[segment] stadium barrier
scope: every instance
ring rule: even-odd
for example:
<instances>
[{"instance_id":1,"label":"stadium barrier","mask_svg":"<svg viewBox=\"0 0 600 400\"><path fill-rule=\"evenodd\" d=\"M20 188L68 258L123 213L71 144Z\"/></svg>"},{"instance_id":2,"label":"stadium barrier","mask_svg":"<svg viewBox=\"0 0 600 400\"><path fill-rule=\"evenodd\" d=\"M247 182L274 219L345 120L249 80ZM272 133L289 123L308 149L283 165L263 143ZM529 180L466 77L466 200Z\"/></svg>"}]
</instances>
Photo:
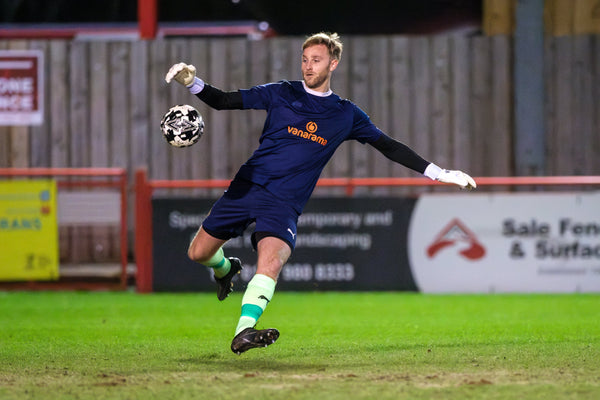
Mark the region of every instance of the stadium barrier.
<instances>
[{"instance_id":1,"label":"stadium barrier","mask_svg":"<svg viewBox=\"0 0 600 400\"><path fill-rule=\"evenodd\" d=\"M152 202L153 192L158 189L219 189L226 188L231 180L149 180L145 169L138 169L135 174L135 250L137 270L136 281L136 288L138 292L144 293L153 292L153 209ZM600 176L525 176L521 177L475 177L479 188L486 187L501 187L505 186L516 187L536 187L540 186L573 187L578 186L586 188L593 186L600 185ZM432 186L440 184L427 178L320 178L317 187L343 187L348 196L352 196L357 187L404 186Z\"/></svg>"},{"instance_id":2,"label":"stadium barrier","mask_svg":"<svg viewBox=\"0 0 600 400\"><path fill-rule=\"evenodd\" d=\"M127 171L120 168L0 168L0 179L30 178L39 178L43 177L56 179L59 190L78 187L89 188L108 188L112 190L118 190L120 199L120 227L119 231L120 251L120 275L118 284L108 286L112 288L123 289L127 288L128 274L127 270L128 258L128 248ZM208 180L148 180L146 169L137 169L135 176L135 241L134 245L135 261L137 269L135 279L137 292L152 292L153 277L152 198L155 189L223 189L229 185L230 179ZM525 177L476 177L478 187L517 186L545 186L568 187L578 186L585 187L600 185L600 176L550 176L544 177L529 176ZM333 187L344 188L346 195L352 196L357 187L432 186L440 184L425 178L321 178L318 183L318 187ZM8 287L15 287L31 289L62 288L90 288L107 287L106 283L89 282L83 281L65 283L30 281L26 282L8 283ZM6 287L7 282L1 284Z\"/></svg>"},{"instance_id":3,"label":"stadium barrier","mask_svg":"<svg viewBox=\"0 0 600 400\"><path fill-rule=\"evenodd\" d=\"M68 191L65 189L80 188L88 189L107 188L116 195L103 196L104 192L79 192L65 197L66 205L62 207L62 218L58 215L59 225L87 225L91 226L113 224L119 223L119 239L120 249L119 254L120 270L118 282L91 281L90 273L78 279L62 281L60 275L57 282L38 281L12 282L2 282L0 286L6 288L45 289L57 288L62 289L116 289L123 290L127 288L128 275L127 271L128 257L128 246L127 171L122 168L0 168L0 179L5 180L44 178L55 180L59 199L62 191ZM85 208L90 206L88 202L98 196L96 204L99 208L88 214ZM61 209L60 203L57 209Z\"/></svg>"}]
</instances>

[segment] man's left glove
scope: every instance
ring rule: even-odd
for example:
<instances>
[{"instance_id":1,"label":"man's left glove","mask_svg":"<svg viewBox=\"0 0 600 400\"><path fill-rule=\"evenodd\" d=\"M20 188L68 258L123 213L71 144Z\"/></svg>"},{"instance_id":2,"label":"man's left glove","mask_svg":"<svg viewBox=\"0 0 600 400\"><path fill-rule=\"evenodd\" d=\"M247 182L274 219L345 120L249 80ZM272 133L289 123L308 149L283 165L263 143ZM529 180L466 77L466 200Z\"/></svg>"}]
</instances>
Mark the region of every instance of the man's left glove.
<instances>
[{"instance_id":1,"label":"man's left glove","mask_svg":"<svg viewBox=\"0 0 600 400\"><path fill-rule=\"evenodd\" d=\"M457 170L450 170L442 169L436 179L439 182L455 184L459 186L463 189L473 190L477 187L475 180L467 174L461 171Z\"/></svg>"}]
</instances>

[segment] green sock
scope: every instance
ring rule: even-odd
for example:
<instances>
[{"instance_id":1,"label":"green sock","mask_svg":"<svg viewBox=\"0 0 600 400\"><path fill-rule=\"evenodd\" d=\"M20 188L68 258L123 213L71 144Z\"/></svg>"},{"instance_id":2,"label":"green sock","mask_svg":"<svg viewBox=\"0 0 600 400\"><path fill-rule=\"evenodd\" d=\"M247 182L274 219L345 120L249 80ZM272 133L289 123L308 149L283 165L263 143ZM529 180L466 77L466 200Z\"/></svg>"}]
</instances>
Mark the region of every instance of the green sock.
<instances>
[{"instance_id":1,"label":"green sock","mask_svg":"<svg viewBox=\"0 0 600 400\"><path fill-rule=\"evenodd\" d=\"M236 335L244 329L254 327L259 318L272 298L275 290L276 281L266 275L256 274L250 281L244 294L242 301L242 308L241 315L234 335Z\"/></svg>"},{"instance_id":2,"label":"green sock","mask_svg":"<svg viewBox=\"0 0 600 400\"><path fill-rule=\"evenodd\" d=\"M213 269L214 273L217 278L221 278L227 274L230 270L231 264L228 258L224 257L224 252L222 248L219 249L210 259L203 263L204 265Z\"/></svg>"}]
</instances>

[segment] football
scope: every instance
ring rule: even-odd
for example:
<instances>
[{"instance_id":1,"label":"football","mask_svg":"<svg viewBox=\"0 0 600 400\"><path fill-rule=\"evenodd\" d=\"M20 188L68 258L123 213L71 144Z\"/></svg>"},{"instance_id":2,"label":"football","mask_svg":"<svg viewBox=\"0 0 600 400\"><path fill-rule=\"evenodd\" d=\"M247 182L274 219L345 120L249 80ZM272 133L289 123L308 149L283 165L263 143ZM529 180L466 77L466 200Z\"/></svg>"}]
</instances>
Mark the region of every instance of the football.
<instances>
[{"instance_id":1,"label":"football","mask_svg":"<svg viewBox=\"0 0 600 400\"><path fill-rule=\"evenodd\" d=\"M161 120L160 127L165 138L170 145L177 147L187 147L192 145L197 142L203 133L204 126L204 122L199 112L193 107L187 104L172 106L165 114Z\"/></svg>"}]
</instances>

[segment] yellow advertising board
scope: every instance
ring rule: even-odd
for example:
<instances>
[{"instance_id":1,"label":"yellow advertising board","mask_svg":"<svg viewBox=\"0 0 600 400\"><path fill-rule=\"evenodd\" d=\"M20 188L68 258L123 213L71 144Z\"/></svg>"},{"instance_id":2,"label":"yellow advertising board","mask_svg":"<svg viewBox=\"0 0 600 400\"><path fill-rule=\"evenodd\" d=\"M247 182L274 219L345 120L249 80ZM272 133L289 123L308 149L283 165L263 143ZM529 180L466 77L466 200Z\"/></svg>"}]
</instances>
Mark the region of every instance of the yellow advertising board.
<instances>
[{"instance_id":1,"label":"yellow advertising board","mask_svg":"<svg viewBox=\"0 0 600 400\"><path fill-rule=\"evenodd\" d=\"M58 267L59 263L57 215L57 197L56 182L52 180L39 180L29 181L0 181L0 281L57 280L59 275Z\"/></svg>"}]
</instances>

